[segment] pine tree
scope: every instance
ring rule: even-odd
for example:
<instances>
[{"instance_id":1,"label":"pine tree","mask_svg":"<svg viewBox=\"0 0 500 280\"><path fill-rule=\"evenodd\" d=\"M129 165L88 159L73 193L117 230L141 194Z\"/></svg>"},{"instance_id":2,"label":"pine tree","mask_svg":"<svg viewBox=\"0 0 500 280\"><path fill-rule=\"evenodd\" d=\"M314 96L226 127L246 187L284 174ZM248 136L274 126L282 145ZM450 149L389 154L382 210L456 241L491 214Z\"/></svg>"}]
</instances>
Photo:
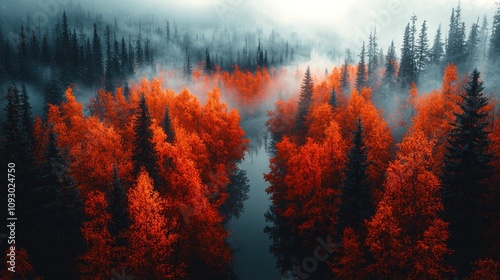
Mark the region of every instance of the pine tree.
<instances>
[{"instance_id":1,"label":"pine tree","mask_svg":"<svg viewBox=\"0 0 500 280\"><path fill-rule=\"evenodd\" d=\"M444 54L444 46L442 42L441 28L440 24L437 30L434 38L433 45L430 51L430 62L434 64L438 64L441 60Z\"/></svg>"},{"instance_id":2,"label":"pine tree","mask_svg":"<svg viewBox=\"0 0 500 280\"><path fill-rule=\"evenodd\" d=\"M359 229L363 228L364 220L369 218L374 212L371 191L371 184L368 179L368 168L370 164L368 160L367 149L364 142L363 127L360 119L357 119L355 126L356 126L353 136L353 145L347 157L348 159L344 172L344 180L341 187L340 202L338 217L339 232L342 232L347 227L353 228L355 232L359 233Z\"/></svg>"},{"instance_id":3,"label":"pine tree","mask_svg":"<svg viewBox=\"0 0 500 280\"><path fill-rule=\"evenodd\" d=\"M305 135L306 131L305 122L305 118L309 111L310 107L312 103L312 99L314 84L310 71L310 68L308 67L305 73L301 87L300 96L298 107L298 111L296 119L295 129L301 134Z\"/></svg>"},{"instance_id":4,"label":"pine tree","mask_svg":"<svg viewBox=\"0 0 500 280\"><path fill-rule=\"evenodd\" d=\"M52 60L51 55L49 48L47 36L45 33L42 39L41 54L41 62L45 64L46 65L48 65L51 61Z\"/></svg>"},{"instance_id":5,"label":"pine tree","mask_svg":"<svg viewBox=\"0 0 500 280\"><path fill-rule=\"evenodd\" d=\"M485 229L483 196L487 189L486 180L492 176L491 162L493 157L489 149L490 142L487 129L488 123L488 113L482 109L488 104L488 99L481 93L484 88L478 71L474 70L471 75L460 105L461 112L455 114L456 118L448 138L447 151L445 155L442 179L443 185L443 201L445 208L445 216L450 224L450 246L455 252L452 258L452 263L458 271L458 276L462 277L468 274L471 262L477 259L484 248L482 243L481 233Z\"/></svg>"},{"instance_id":6,"label":"pine tree","mask_svg":"<svg viewBox=\"0 0 500 280\"><path fill-rule=\"evenodd\" d=\"M465 59L467 67L467 69L472 68L477 66L478 59L479 57L479 52L478 45L480 40L479 35L479 27L478 23L474 23L471 27L471 29L466 43L465 54Z\"/></svg>"},{"instance_id":7,"label":"pine tree","mask_svg":"<svg viewBox=\"0 0 500 280\"><path fill-rule=\"evenodd\" d=\"M387 85L390 89L394 89L396 85L397 80L396 77L396 73L397 59L395 50L394 41L392 41L387 53L386 60L384 77L383 78L383 85Z\"/></svg>"},{"instance_id":8,"label":"pine tree","mask_svg":"<svg viewBox=\"0 0 500 280\"><path fill-rule=\"evenodd\" d=\"M22 87L21 94L19 97L20 114L22 127L23 131L24 134L28 145L27 148L32 145L33 141L33 127L32 108L29 102L29 96L25 85L23 83Z\"/></svg>"},{"instance_id":9,"label":"pine tree","mask_svg":"<svg viewBox=\"0 0 500 280\"><path fill-rule=\"evenodd\" d=\"M417 75L420 76L421 72L424 70L426 65L428 61L428 54L429 52L428 47L427 28L427 24L425 20L424 19L420 32L417 43L415 57L416 61Z\"/></svg>"},{"instance_id":10,"label":"pine tree","mask_svg":"<svg viewBox=\"0 0 500 280\"><path fill-rule=\"evenodd\" d=\"M403 46L401 52L401 59L398 77L401 88L405 89L409 87L416 79L416 73L415 56L413 50L412 38L409 24L406 25L403 41Z\"/></svg>"},{"instance_id":11,"label":"pine tree","mask_svg":"<svg viewBox=\"0 0 500 280\"><path fill-rule=\"evenodd\" d=\"M64 98L63 95L64 93L62 84L59 78L54 64L52 64L49 78L45 80L44 86L43 93L45 108L45 113L47 113L48 108L48 104L57 105L63 102Z\"/></svg>"},{"instance_id":12,"label":"pine tree","mask_svg":"<svg viewBox=\"0 0 500 280\"><path fill-rule=\"evenodd\" d=\"M80 228L82 224L84 215L83 210L83 202L78 189L74 184L68 170L67 156L62 153L57 146L57 136L54 132L51 125L49 132L45 155L46 162L42 165L41 180L43 187L37 189L39 198L37 214L39 218L36 225L37 233L34 242L39 250L38 263L40 270L44 269L44 275L48 278L60 278L71 279L75 277L73 268L77 257L81 254L83 247L83 241Z\"/></svg>"},{"instance_id":13,"label":"pine tree","mask_svg":"<svg viewBox=\"0 0 500 280\"><path fill-rule=\"evenodd\" d=\"M369 41L368 54L368 67L367 69L368 83L372 87L375 83L376 76L376 72L378 69L378 45L377 43L376 28L373 33L370 33Z\"/></svg>"},{"instance_id":14,"label":"pine tree","mask_svg":"<svg viewBox=\"0 0 500 280\"><path fill-rule=\"evenodd\" d=\"M500 3L498 4L497 5L497 10L493 19L492 29L491 34L489 45L489 52L488 57L492 65L491 67L491 71L495 73L498 71L498 67L500 63Z\"/></svg>"},{"instance_id":15,"label":"pine tree","mask_svg":"<svg viewBox=\"0 0 500 280\"><path fill-rule=\"evenodd\" d=\"M129 72L129 56L127 50L127 45L126 45L124 37L122 35L121 45L120 43L121 56L120 60L121 76L122 80L124 80L127 74L131 74Z\"/></svg>"},{"instance_id":16,"label":"pine tree","mask_svg":"<svg viewBox=\"0 0 500 280\"><path fill-rule=\"evenodd\" d=\"M100 84L103 76L103 62L102 51L101 40L97 30L97 26L96 23L94 23L92 47L92 56L93 60L92 69L92 79L93 83Z\"/></svg>"},{"instance_id":17,"label":"pine tree","mask_svg":"<svg viewBox=\"0 0 500 280\"><path fill-rule=\"evenodd\" d=\"M130 220L128 214L126 210L128 204L126 191L118 176L118 170L115 164L113 171L113 181L111 189L108 192L106 196L107 206L107 212L111 215L111 219L108 227L110 234L120 240L119 234L123 232L128 228L130 224ZM123 244L117 244L120 245L125 245ZM117 243L121 243L120 241Z\"/></svg>"},{"instance_id":18,"label":"pine tree","mask_svg":"<svg viewBox=\"0 0 500 280\"><path fill-rule=\"evenodd\" d=\"M446 63L453 63L458 66L464 61L465 49L465 24L461 20L461 9L460 2L456 9L452 9L452 14L450 18L450 27L448 35L448 39L446 47Z\"/></svg>"},{"instance_id":19,"label":"pine tree","mask_svg":"<svg viewBox=\"0 0 500 280\"><path fill-rule=\"evenodd\" d=\"M343 92L348 92L349 88L349 78L348 61L348 57L346 52L346 56L345 58L343 66L342 64L341 75L340 86Z\"/></svg>"},{"instance_id":20,"label":"pine tree","mask_svg":"<svg viewBox=\"0 0 500 280\"><path fill-rule=\"evenodd\" d=\"M175 132L173 128L171 116L170 118L170 110L168 106L166 106L163 120L162 125L162 127L167 137L166 141L167 140L170 143L174 143L175 139Z\"/></svg>"},{"instance_id":21,"label":"pine tree","mask_svg":"<svg viewBox=\"0 0 500 280\"><path fill-rule=\"evenodd\" d=\"M6 117L4 123L2 123L2 143L1 147L2 157L2 164L5 165L10 162L17 162L22 155L23 148L22 145L22 126L21 128L22 112L20 106L20 97L18 89L15 85L8 86L6 97L7 102L4 109Z\"/></svg>"},{"instance_id":22,"label":"pine tree","mask_svg":"<svg viewBox=\"0 0 500 280\"><path fill-rule=\"evenodd\" d=\"M193 67L189 56L187 50L187 46L185 52L186 56L186 60L184 64L184 77L188 80L192 79L191 78Z\"/></svg>"},{"instance_id":23,"label":"pine tree","mask_svg":"<svg viewBox=\"0 0 500 280\"><path fill-rule=\"evenodd\" d=\"M31 33L30 40L29 55L31 60L34 61L38 62L39 61L40 51L39 46L39 42L35 31L32 31Z\"/></svg>"},{"instance_id":24,"label":"pine tree","mask_svg":"<svg viewBox=\"0 0 500 280\"><path fill-rule=\"evenodd\" d=\"M335 109L337 106L337 95L335 89L336 88L332 88L332 89L329 100L328 99L328 104L333 108L331 109Z\"/></svg>"},{"instance_id":25,"label":"pine tree","mask_svg":"<svg viewBox=\"0 0 500 280\"><path fill-rule=\"evenodd\" d=\"M112 54L110 38L111 34L110 33L110 27L111 26L107 25L105 31L106 47L106 51L105 72L105 90L111 93L114 89L113 84L114 74L112 62Z\"/></svg>"},{"instance_id":26,"label":"pine tree","mask_svg":"<svg viewBox=\"0 0 500 280\"><path fill-rule=\"evenodd\" d=\"M19 78L22 80L26 80L31 78L29 71L29 67L28 46L28 42L27 35L25 29L23 25L21 25L19 36L18 52L19 74Z\"/></svg>"},{"instance_id":27,"label":"pine tree","mask_svg":"<svg viewBox=\"0 0 500 280\"><path fill-rule=\"evenodd\" d=\"M360 92L362 88L367 86L367 77L365 59L365 44L363 41L363 43L360 55L359 54L360 59L359 64L358 62L356 81L356 89Z\"/></svg>"},{"instance_id":28,"label":"pine tree","mask_svg":"<svg viewBox=\"0 0 500 280\"><path fill-rule=\"evenodd\" d=\"M212 60L209 53L208 48L206 48L205 55L205 61L204 70L206 74L210 74L212 72L213 68Z\"/></svg>"},{"instance_id":29,"label":"pine tree","mask_svg":"<svg viewBox=\"0 0 500 280\"><path fill-rule=\"evenodd\" d=\"M159 173L157 164L158 162L158 156L153 141L153 132L151 128L152 123L145 95L140 98L138 111L134 121L134 130L133 153L132 157L133 165L133 172L134 176L137 176L142 168L145 168L157 185L159 182Z\"/></svg>"}]
</instances>

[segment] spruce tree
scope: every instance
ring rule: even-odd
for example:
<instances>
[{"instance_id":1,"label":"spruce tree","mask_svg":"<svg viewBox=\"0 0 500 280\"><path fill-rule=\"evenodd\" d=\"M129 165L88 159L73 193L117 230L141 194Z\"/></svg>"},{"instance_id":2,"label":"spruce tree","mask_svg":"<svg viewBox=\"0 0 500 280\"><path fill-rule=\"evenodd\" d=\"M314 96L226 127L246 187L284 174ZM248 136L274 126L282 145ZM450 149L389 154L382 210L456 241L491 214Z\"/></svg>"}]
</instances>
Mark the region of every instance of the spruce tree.
<instances>
[{"instance_id":1,"label":"spruce tree","mask_svg":"<svg viewBox=\"0 0 500 280\"><path fill-rule=\"evenodd\" d=\"M25 29L23 25L21 25L20 30L19 36L18 53L19 76L20 80L26 80L31 78L29 71L29 67L28 46L28 42L27 35Z\"/></svg>"},{"instance_id":2,"label":"spruce tree","mask_svg":"<svg viewBox=\"0 0 500 280\"><path fill-rule=\"evenodd\" d=\"M211 60L210 54L208 50L208 48L206 48L205 55L205 61L204 70L206 74L210 74L213 69L212 58Z\"/></svg>"},{"instance_id":3,"label":"spruce tree","mask_svg":"<svg viewBox=\"0 0 500 280\"><path fill-rule=\"evenodd\" d=\"M84 215L82 198L69 173L67 156L62 153L57 146L57 137L51 126L49 132L45 155L46 162L41 166L41 186L34 190L37 194L36 210L37 220L33 227L37 229L32 245L37 250L33 250L33 260L47 278L52 279L72 279L76 277L74 268L76 259L83 252L83 241L80 228L82 224Z\"/></svg>"},{"instance_id":4,"label":"spruce tree","mask_svg":"<svg viewBox=\"0 0 500 280\"><path fill-rule=\"evenodd\" d=\"M361 52L359 56L360 58L357 69L356 84L356 89L360 92L362 88L367 86L367 78L365 58L365 44L363 41Z\"/></svg>"},{"instance_id":5,"label":"spruce tree","mask_svg":"<svg viewBox=\"0 0 500 280\"><path fill-rule=\"evenodd\" d=\"M117 168L115 164L113 171L113 182L111 187L107 194L107 199L108 211L112 217L111 222L108 226L109 231L113 236L117 237L122 232L130 226L130 221L127 210L128 205L127 198L127 194L125 189L119 178ZM120 240L120 243L124 240ZM123 245L125 244L117 244L119 245Z\"/></svg>"},{"instance_id":6,"label":"spruce tree","mask_svg":"<svg viewBox=\"0 0 500 280\"><path fill-rule=\"evenodd\" d=\"M416 73L415 56L413 51L413 47L411 35L412 34L409 23L406 25L403 41L403 46L401 50L401 60L398 75L399 82L401 86L401 88L405 89L409 87L416 79Z\"/></svg>"},{"instance_id":7,"label":"spruce tree","mask_svg":"<svg viewBox=\"0 0 500 280\"><path fill-rule=\"evenodd\" d=\"M332 89L329 100L328 99L328 104L333 108L331 109L335 109L337 106L337 95L335 89L336 88L332 88Z\"/></svg>"},{"instance_id":8,"label":"spruce tree","mask_svg":"<svg viewBox=\"0 0 500 280\"><path fill-rule=\"evenodd\" d=\"M435 64L436 65L440 62L444 54L444 46L442 42L441 28L440 24L437 30L434 38L433 45L430 51L430 56L429 58L431 63Z\"/></svg>"},{"instance_id":9,"label":"spruce tree","mask_svg":"<svg viewBox=\"0 0 500 280\"><path fill-rule=\"evenodd\" d=\"M349 63L348 62L348 58L347 53L344 61L344 65L343 63L341 71L341 76L340 85L343 92L348 92L349 88L349 72L348 67Z\"/></svg>"},{"instance_id":10,"label":"spruce tree","mask_svg":"<svg viewBox=\"0 0 500 280\"><path fill-rule=\"evenodd\" d=\"M97 26L96 23L94 23L92 47L92 56L93 60L92 69L92 82L95 83L100 84L103 77L103 64L102 49L101 40L97 30Z\"/></svg>"},{"instance_id":11,"label":"spruce tree","mask_svg":"<svg viewBox=\"0 0 500 280\"><path fill-rule=\"evenodd\" d=\"M397 59L395 50L394 41L392 41L387 53L386 60L384 77L383 78L382 84L389 87L389 89L394 89L396 85L397 81L396 80L396 71Z\"/></svg>"},{"instance_id":12,"label":"spruce tree","mask_svg":"<svg viewBox=\"0 0 500 280\"><path fill-rule=\"evenodd\" d=\"M298 112L297 114L295 128L299 135L305 135L307 131L305 123L305 118L309 111L310 107L312 103L312 99L314 84L310 71L310 68L308 67L305 73L301 87L299 102L298 107Z\"/></svg>"},{"instance_id":13,"label":"spruce tree","mask_svg":"<svg viewBox=\"0 0 500 280\"><path fill-rule=\"evenodd\" d=\"M58 76L54 63L51 66L50 77L47 78L44 83L43 96L44 96L45 112L46 114L48 111L48 104L58 105L63 102L64 98L63 96L64 92L62 84Z\"/></svg>"},{"instance_id":14,"label":"spruce tree","mask_svg":"<svg viewBox=\"0 0 500 280\"><path fill-rule=\"evenodd\" d=\"M162 127L167 137L166 141L170 143L174 143L175 139L175 133L173 128L172 121L170 115L170 110L168 106L167 105L165 109L164 118L162 123Z\"/></svg>"},{"instance_id":15,"label":"spruce tree","mask_svg":"<svg viewBox=\"0 0 500 280\"><path fill-rule=\"evenodd\" d=\"M378 55L378 48L377 37L376 28L373 33L370 33L369 41L368 56L368 67L367 69L368 83L371 87L375 84L376 74L376 70L377 72L379 66Z\"/></svg>"},{"instance_id":16,"label":"spruce tree","mask_svg":"<svg viewBox=\"0 0 500 280\"><path fill-rule=\"evenodd\" d=\"M2 163L5 167L7 163L12 162L16 163L21 158L24 147L22 147L22 125L21 127L22 114L20 106L20 96L17 88L14 84L9 86L7 91L5 109L4 107L5 115L5 120L1 127L2 129L2 143L1 147L2 157Z\"/></svg>"},{"instance_id":17,"label":"spruce tree","mask_svg":"<svg viewBox=\"0 0 500 280\"><path fill-rule=\"evenodd\" d=\"M159 182L159 173L157 164L158 162L158 156L153 143L153 132L151 128L152 123L145 95L143 94L139 102L139 106L137 114L134 121L134 135L132 159L133 163L133 175L137 176L140 172L143 166L157 185Z\"/></svg>"},{"instance_id":18,"label":"spruce tree","mask_svg":"<svg viewBox=\"0 0 500 280\"><path fill-rule=\"evenodd\" d=\"M367 148L364 142L363 127L360 119L357 119L355 131L353 133L353 145L348 154L348 158L344 172L344 180L341 186L341 191L339 199L340 203L338 215L339 225L339 232L342 232L345 227L352 227L357 233L363 226L364 220L369 218L374 212L371 190L371 185L368 179L368 174L367 170L370 164L367 155Z\"/></svg>"},{"instance_id":19,"label":"spruce tree","mask_svg":"<svg viewBox=\"0 0 500 280\"><path fill-rule=\"evenodd\" d=\"M479 52L478 45L480 40L479 35L479 27L478 23L474 23L471 27L471 29L466 43L465 54L465 58L467 69L472 68L477 66L477 64L479 56Z\"/></svg>"},{"instance_id":20,"label":"spruce tree","mask_svg":"<svg viewBox=\"0 0 500 280\"><path fill-rule=\"evenodd\" d=\"M491 67L491 72L497 73L500 65L500 2L497 5L497 10L494 16L493 21L491 35L489 45L489 52L488 57L490 61Z\"/></svg>"},{"instance_id":21,"label":"spruce tree","mask_svg":"<svg viewBox=\"0 0 500 280\"><path fill-rule=\"evenodd\" d=\"M447 151L444 157L444 163L442 179L443 185L443 203L445 207L445 216L450 224L450 246L454 251L452 258L452 263L457 270L459 279L468 274L471 263L481 257L480 253L485 249L481 236L486 226L484 216L484 195L487 190L486 181L492 176L492 155L489 148L490 142L488 135L488 113L482 109L488 104L488 99L481 93L484 88L478 71L474 70L471 75L465 93L461 95L460 112L455 114L456 118L453 128L448 136L448 142Z\"/></svg>"},{"instance_id":22,"label":"spruce tree","mask_svg":"<svg viewBox=\"0 0 500 280\"><path fill-rule=\"evenodd\" d=\"M425 20L424 19L417 42L417 43L415 55L417 72L417 76L419 76L424 69L428 61L428 56L429 52L428 48L427 28L427 24Z\"/></svg>"}]
</instances>

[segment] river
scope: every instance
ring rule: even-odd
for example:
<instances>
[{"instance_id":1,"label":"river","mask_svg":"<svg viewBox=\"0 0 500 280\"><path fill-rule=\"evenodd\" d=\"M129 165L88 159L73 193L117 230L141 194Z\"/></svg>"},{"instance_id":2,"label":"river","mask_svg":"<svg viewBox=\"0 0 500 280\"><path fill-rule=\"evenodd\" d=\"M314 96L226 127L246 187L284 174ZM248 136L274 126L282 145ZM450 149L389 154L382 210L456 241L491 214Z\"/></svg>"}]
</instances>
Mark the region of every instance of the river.
<instances>
[{"instance_id":1,"label":"river","mask_svg":"<svg viewBox=\"0 0 500 280\"><path fill-rule=\"evenodd\" d=\"M268 280L281 279L280 273L275 267L275 262L273 254L269 252L269 246L271 242L267 235L262 231L266 225L264 215L270 205L269 195L265 191L268 184L263 178L263 174L269 172L269 157L265 150L264 144L256 150L253 150L252 154L247 153L244 160L239 165L242 170L246 170L250 185L249 198L244 203L244 210L239 219L233 219L230 223L230 228L233 232L232 240L239 249L235 255L236 267L238 274L240 280L250 280L263 279Z\"/></svg>"}]
</instances>

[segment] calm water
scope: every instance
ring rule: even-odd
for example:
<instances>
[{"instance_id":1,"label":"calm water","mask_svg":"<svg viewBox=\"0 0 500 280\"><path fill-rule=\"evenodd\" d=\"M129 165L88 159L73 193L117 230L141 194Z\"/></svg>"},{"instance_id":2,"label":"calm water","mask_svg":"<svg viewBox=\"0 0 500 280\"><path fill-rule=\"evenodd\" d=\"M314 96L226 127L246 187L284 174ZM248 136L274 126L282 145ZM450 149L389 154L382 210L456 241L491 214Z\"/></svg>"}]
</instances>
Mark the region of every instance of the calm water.
<instances>
[{"instance_id":1,"label":"calm water","mask_svg":"<svg viewBox=\"0 0 500 280\"><path fill-rule=\"evenodd\" d=\"M247 176L250 184L249 199L245 201L244 205L245 209L241 216L238 220L231 220L230 227L233 231L233 239L240 249L235 255L236 264L240 280L254 280L259 279L268 280L281 279L279 271L275 267L275 261L273 256L269 251L270 240L263 230L266 224L264 214L269 208L270 203L269 196L265 191L268 185L263 178L263 174L269 172L269 158L263 145L253 155L247 154L244 161L240 164L240 168L247 171Z\"/></svg>"}]
</instances>

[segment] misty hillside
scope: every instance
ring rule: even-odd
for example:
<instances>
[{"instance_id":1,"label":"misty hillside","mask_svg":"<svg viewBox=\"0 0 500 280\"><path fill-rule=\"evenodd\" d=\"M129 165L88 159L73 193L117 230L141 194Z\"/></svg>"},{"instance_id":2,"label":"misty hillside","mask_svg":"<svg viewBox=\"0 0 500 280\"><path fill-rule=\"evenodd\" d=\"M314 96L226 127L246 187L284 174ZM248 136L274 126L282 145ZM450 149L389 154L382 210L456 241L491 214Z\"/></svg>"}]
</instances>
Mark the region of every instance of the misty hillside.
<instances>
[{"instance_id":1,"label":"misty hillside","mask_svg":"<svg viewBox=\"0 0 500 280\"><path fill-rule=\"evenodd\" d=\"M500 75L500 5L486 1L415 0L378 3L363 0L328 5L314 1L307 3L226 0L204 1L107 1L6 1L0 5L0 159L9 179L0 195L9 234L0 233L0 249L7 253L0 272L1 279L500 279Z\"/></svg>"}]
</instances>

